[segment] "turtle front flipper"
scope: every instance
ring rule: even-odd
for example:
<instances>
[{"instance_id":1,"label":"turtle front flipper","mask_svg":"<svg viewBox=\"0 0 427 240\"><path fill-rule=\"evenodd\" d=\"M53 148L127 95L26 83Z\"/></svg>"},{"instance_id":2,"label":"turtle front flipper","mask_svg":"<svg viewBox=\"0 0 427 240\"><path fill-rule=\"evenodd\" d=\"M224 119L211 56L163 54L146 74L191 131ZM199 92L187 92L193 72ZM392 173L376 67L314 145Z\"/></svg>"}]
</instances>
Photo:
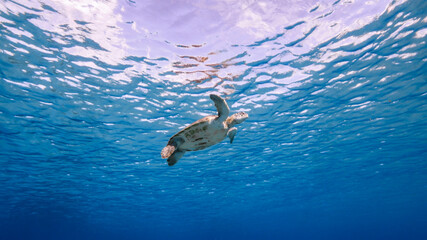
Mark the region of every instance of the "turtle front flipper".
<instances>
[{"instance_id":1,"label":"turtle front flipper","mask_svg":"<svg viewBox=\"0 0 427 240\"><path fill-rule=\"evenodd\" d=\"M230 139L230 144L232 143L237 132L237 128L235 127L234 127L230 129L229 130L227 134Z\"/></svg>"},{"instance_id":2,"label":"turtle front flipper","mask_svg":"<svg viewBox=\"0 0 427 240\"><path fill-rule=\"evenodd\" d=\"M230 111L228 105L224 99L217 95L213 94L211 94L210 97L214 102L218 112L219 120L222 121L226 120L228 116Z\"/></svg>"},{"instance_id":3,"label":"turtle front flipper","mask_svg":"<svg viewBox=\"0 0 427 240\"><path fill-rule=\"evenodd\" d=\"M167 160L169 166L171 166L175 165L180 158L184 155L186 151L175 151Z\"/></svg>"}]
</instances>

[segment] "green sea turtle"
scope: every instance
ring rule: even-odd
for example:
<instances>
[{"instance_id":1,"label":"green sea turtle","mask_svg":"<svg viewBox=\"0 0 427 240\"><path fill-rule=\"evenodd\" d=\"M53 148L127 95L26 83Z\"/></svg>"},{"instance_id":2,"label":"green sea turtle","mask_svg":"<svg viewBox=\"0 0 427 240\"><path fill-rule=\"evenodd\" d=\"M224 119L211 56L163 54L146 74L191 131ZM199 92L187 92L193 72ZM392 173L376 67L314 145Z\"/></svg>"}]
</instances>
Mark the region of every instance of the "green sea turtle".
<instances>
[{"instance_id":1,"label":"green sea turtle","mask_svg":"<svg viewBox=\"0 0 427 240\"><path fill-rule=\"evenodd\" d=\"M171 137L167 145L161 152L161 157L166 158L169 166L176 164L179 159L184 155L186 151L196 151L201 150L218 143L225 139L227 135L230 139L231 144L237 132L237 128L233 125L240 124L248 118L248 114L244 112L235 113L229 117L229 108L225 100L219 96L211 93L210 97L214 102L218 112L218 115L213 115L205 117L191 124Z\"/></svg>"}]
</instances>

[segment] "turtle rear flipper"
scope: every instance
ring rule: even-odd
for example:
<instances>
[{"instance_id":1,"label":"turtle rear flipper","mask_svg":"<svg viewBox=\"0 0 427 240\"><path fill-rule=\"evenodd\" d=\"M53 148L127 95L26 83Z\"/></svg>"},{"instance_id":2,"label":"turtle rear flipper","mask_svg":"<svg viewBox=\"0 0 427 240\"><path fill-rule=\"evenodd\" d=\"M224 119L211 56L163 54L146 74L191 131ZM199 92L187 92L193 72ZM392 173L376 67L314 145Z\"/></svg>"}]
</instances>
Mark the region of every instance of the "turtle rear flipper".
<instances>
[{"instance_id":1,"label":"turtle rear flipper","mask_svg":"<svg viewBox=\"0 0 427 240\"><path fill-rule=\"evenodd\" d=\"M172 145L168 145L162 149L161 153L161 157L163 158L167 158L173 154L176 148L174 148L176 147Z\"/></svg>"},{"instance_id":2,"label":"turtle rear flipper","mask_svg":"<svg viewBox=\"0 0 427 240\"><path fill-rule=\"evenodd\" d=\"M162 158L167 158L171 156L179 147L184 140L182 138L178 137L174 138L171 138L167 146L162 149L161 154Z\"/></svg>"},{"instance_id":3,"label":"turtle rear flipper","mask_svg":"<svg viewBox=\"0 0 427 240\"><path fill-rule=\"evenodd\" d=\"M179 159L183 156L186 151L175 151L167 160L169 166L172 166L176 164Z\"/></svg>"}]
</instances>

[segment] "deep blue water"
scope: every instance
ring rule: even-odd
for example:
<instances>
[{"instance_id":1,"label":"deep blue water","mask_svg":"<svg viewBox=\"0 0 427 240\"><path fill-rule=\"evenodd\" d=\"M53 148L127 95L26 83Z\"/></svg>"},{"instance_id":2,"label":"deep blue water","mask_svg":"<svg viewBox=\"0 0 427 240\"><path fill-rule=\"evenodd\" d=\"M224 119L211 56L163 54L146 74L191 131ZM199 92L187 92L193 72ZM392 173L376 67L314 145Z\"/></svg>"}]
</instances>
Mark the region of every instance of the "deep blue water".
<instances>
[{"instance_id":1,"label":"deep blue water","mask_svg":"<svg viewBox=\"0 0 427 240\"><path fill-rule=\"evenodd\" d=\"M0 239L376 239L427 239L427 36L427 2L422 0L372 1L345 0L265 1L153 1L70 1L10 1L0 0ZM160 152L173 134L194 121L216 112L209 96L212 92L227 98L232 113L245 110L251 117L241 124L233 144L225 141L203 151L189 152L172 168L160 156Z\"/></svg>"}]
</instances>

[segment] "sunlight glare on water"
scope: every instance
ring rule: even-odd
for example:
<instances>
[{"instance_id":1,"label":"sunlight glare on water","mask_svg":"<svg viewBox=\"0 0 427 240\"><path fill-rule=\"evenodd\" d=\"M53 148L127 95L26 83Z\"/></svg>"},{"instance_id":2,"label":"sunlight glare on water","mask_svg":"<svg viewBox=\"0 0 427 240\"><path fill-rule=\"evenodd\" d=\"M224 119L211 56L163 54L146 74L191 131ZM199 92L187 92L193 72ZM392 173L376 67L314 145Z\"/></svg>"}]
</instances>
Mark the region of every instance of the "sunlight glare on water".
<instances>
[{"instance_id":1,"label":"sunlight glare on water","mask_svg":"<svg viewBox=\"0 0 427 240\"><path fill-rule=\"evenodd\" d=\"M420 239L426 238L427 167L427 102L426 65L427 3L421 0L294 0L261 1L215 0L190 1L180 0L113 0L109 1L45 0L0 1L0 220L0 229L7 239ZM226 98L232 113L246 111L250 117L240 125L233 144L224 141L203 151L189 152L172 168L159 154L172 135L198 119L217 113L209 96L212 92Z\"/></svg>"}]
</instances>

